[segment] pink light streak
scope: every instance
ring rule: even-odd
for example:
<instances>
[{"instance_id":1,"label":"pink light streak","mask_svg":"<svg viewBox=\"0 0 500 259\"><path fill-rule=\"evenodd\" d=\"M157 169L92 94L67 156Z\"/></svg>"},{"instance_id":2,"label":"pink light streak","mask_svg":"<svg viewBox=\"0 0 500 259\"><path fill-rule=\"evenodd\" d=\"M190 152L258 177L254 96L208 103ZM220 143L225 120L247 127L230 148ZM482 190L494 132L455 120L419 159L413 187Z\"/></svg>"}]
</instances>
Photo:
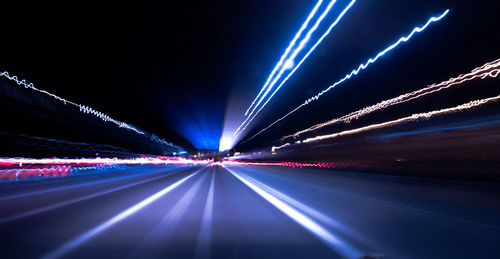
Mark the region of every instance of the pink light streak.
<instances>
[{"instance_id":1,"label":"pink light streak","mask_svg":"<svg viewBox=\"0 0 500 259\"><path fill-rule=\"evenodd\" d=\"M14 180L33 177L46 177L63 176L75 174L88 167L97 166L96 170L102 167L104 170L108 167L119 165L126 165L130 166L139 165L168 165L187 166L210 165L214 160L197 160L175 157L144 157L129 159L105 158L89 158L73 159L51 158L38 159L26 158L0 158L0 180Z\"/></svg>"},{"instance_id":2,"label":"pink light streak","mask_svg":"<svg viewBox=\"0 0 500 259\"><path fill-rule=\"evenodd\" d=\"M143 157L139 158L128 159L108 158L84 158L74 159L52 158L37 159L27 158L0 158L0 166L19 165L19 166L28 165L76 165L80 166L95 165L171 165L169 164L178 165L204 165L208 164L213 160L197 160L175 157Z\"/></svg>"},{"instance_id":3,"label":"pink light streak","mask_svg":"<svg viewBox=\"0 0 500 259\"><path fill-rule=\"evenodd\" d=\"M275 166L297 168L305 168L309 167L318 168L332 168L341 167L358 166L356 167L363 166L369 166L366 162L361 161L343 162L292 162L288 161L272 162L260 162L237 160L223 160L225 161L219 162L220 166L229 165L240 165L263 166Z\"/></svg>"},{"instance_id":4,"label":"pink light streak","mask_svg":"<svg viewBox=\"0 0 500 259\"><path fill-rule=\"evenodd\" d=\"M22 178L36 177L63 176L71 173L72 166L48 166L50 167L38 168L14 169L10 169L0 170L0 180L14 180Z\"/></svg>"}]
</instances>

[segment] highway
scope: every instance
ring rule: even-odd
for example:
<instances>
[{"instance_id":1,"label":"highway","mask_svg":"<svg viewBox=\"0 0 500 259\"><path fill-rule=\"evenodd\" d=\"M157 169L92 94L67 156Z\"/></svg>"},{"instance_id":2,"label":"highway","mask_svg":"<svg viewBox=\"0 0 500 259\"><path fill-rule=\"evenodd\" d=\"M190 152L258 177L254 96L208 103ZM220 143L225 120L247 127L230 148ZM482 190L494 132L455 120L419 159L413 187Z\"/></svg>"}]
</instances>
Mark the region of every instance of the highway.
<instances>
[{"instance_id":1,"label":"highway","mask_svg":"<svg viewBox=\"0 0 500 259\"><path fill-rule=\"evenodd\" d=\"M137 166L85 175L0 183L0 235L2 258L500 258L500 189L498 184L476 183L328 170L257 166L191 167L173 166Z\"/></svg>"}]
</instances>

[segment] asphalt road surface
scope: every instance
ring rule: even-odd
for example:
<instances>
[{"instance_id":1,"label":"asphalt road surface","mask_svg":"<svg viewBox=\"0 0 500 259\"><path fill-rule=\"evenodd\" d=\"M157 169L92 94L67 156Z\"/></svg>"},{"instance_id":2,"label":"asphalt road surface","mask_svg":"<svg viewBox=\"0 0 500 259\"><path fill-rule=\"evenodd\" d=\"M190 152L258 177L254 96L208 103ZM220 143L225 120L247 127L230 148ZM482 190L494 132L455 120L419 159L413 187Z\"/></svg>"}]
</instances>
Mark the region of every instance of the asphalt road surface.
<instances>
[{"instance_id":1,"label":"asphalt road surface","mask_svg":"<svg viewBox=\"0 0 500 259\"><path fill-rule=\"evenodd\" d=\"M86 175L50 179L0 183L0 230L1 258L330 258L500 258L500 189L498 184L473 183L347 172L329 170L255 166L187 167L136 166L130 168Z\"/></svg>"}]
</instances>

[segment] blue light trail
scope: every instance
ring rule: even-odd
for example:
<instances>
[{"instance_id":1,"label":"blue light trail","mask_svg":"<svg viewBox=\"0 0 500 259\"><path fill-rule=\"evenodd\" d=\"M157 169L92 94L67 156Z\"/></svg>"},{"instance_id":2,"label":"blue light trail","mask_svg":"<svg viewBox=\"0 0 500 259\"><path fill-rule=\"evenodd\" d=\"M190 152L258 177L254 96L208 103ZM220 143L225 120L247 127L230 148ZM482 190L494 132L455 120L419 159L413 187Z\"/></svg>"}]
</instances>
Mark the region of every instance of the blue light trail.
<instances>
[{"instance_id":1,"label":"blue light trail","mask_svg":"<svg viewBox=\"0 0 500 259\"><path fill-rule=\"evenodd\" d=\"M302 33L307 27L311 19L313 18L321 4L322 4L323 0L319 0L297 33L285 51L285 52L281 57L279 61L276 65L271 73L267 79L264 85L245 113L246 116L248 113L260 96L264 91L276 72L282 65L285 59L286 58L298 39L299 39Z\"/></svg>"},{"instance_id":2,"label":"blue light trail","mask_svg":"<svg viewBox=\"0 0 500 259\"><path fill-rule=\"evenodd\" d=\"M428 20L426 24L420 27L415 27L410 34L402 37L396 42L377 54L374 58L370 58L366 63L360 64L358 68L352 71L343 78L326 88L316 95L308 99L303 103L288 113L254 135L246 141L248 141L265 131L280 121L284 119L298 110L303 107L314 101L319 99L325 93L346 81L357 75L361 71L367 68L371 64L375 63L379 58L383 56L387 53L394 49L402 43L406 42L412 38L415 34L423 31L431 24L439 21L445 17L449 12L449 8L440 15L436 17L432 17ZM247 124L241 131L244 131L249 124L262 109L272 97L276 92L276 90L258 111L250 120Z\"/></svg>"},{"instance_id":3,"label":"blue light trail","mask_svg":"<svg viewBox=\"0 0 500 259\"><path fill-rule=\"evenodd\" d=\"M336 0L332 0L327 7L320 16L315 23L309 30L305 37L301 41L298 46L293 52L291 56L287 58L287 61L285 62L285 66L282 66L277 76L275 77L270 85L268 85L267 89L261 97L248 116L252 116L256 109L268 94L270 91L281 77L286 70L293 68L294 64L294 60L299 53L304 47L309 40L311 36L317 29L323 20L330 11L334 4L335 4Z\"/></svg>"},{"instance_id":4,"label":"blue light trail","mask_svg":"<svg viewBox=\"0 0 500 259\"><path fill-rule=\"evenodd\" d=\"M278 87L272 94L259 109L256 114L252 116L258 106L263 100L263 99L280 78L284 71L284 68L280 72L279 76L274 80L271 86L267 90L265 95L260 99L258 103L253 109L250 115L245 120L238 128L233 135L238 135L241 130L242 132L260 111L270 100L275 94L297 70L302 64L316 48L323 40L325 38L329 35L332 30L339 22L344 16L347 12L354 4L357 0L352 0L349 4L340 14L337 18L330 26L328 29L313 46L295 67L281 83ZM287 62L289 63L293 63L293 60L297 54L293 53L296 55L290 58ZM242 131L241 129L244 125L244 127Z\"/></svg>"}]
</instances>

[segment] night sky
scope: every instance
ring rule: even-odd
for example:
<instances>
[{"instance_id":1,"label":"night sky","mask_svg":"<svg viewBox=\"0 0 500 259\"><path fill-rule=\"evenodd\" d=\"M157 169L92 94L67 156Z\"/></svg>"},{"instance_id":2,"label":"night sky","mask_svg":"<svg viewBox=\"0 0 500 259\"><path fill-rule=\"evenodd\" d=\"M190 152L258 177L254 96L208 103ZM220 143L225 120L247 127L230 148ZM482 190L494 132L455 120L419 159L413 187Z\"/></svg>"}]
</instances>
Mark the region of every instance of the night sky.
<instances>
[{"instance_id":1,"label":"night sky","mask_svg":"<svg viewBox=\"0 0 500 259\"><path fill-rule=\"evenodd\" d=\"M25 78L39 87L71 100L91 106L112 116L179 144L201 149L217 149L226 111L236 107L226 105L232 100L246 108L253 99L297 30L317 1L277 0L228 1L137 1L133 3L72 2L58 3L34 2L1 3L0 18L2 31L0 69ZM240 148L247 149L264 146L284 135L394 96L445 80L500 57L500 37L497 26L499 19L496 1L394 0L359 0L339 24L268 105L245 135L250 136L341 77L431 17L450 9L449 16L415 37L356 78L329 93L319 101L289 118ZM495 83L477 88L464 88L414 106L393 110L390 116L395 117L413 112L454 105L498 93ZM333 11L338 13L349 2L339 0ZM324 23L331 24L332 17Z\"/></svg>"}]
</instances>

